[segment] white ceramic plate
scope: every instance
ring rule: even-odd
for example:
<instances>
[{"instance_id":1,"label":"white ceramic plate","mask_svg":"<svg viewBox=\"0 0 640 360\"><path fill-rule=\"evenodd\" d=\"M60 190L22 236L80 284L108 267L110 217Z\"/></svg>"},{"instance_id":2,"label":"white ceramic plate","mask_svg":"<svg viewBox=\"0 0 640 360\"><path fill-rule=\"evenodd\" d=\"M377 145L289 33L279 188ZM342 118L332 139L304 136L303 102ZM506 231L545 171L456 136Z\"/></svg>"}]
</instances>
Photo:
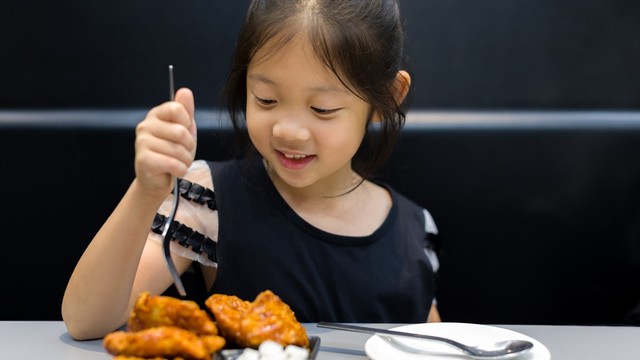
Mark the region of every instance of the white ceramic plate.
<instances>
[{"instance_id":1,"label":"white ceramic plate","mask_svg":"<svg viewBox=\"0 0 640 360\"><path fill-rule=\"evenodd\" d=\"M503 328L476 324L443 322L441 323L426 323L407 325L393 328L393 330L451 338L452 339L468 345L476 345L482 343L513 339L528 340L534 344L533 348L527 353L516 359L521 360L548 360L552 358L548 349L540 342L532 338L517 332ZM371 336L365 344L365 352L372 360L434 360L438 359L445 360L451 360L455 358L463 359L462 353L447 345L435 342L396 337L397 341L401 341L405 344L432 353L428 355L424 354L413 354L402 351L377 336Z\"/></svg>"}]
</instances>

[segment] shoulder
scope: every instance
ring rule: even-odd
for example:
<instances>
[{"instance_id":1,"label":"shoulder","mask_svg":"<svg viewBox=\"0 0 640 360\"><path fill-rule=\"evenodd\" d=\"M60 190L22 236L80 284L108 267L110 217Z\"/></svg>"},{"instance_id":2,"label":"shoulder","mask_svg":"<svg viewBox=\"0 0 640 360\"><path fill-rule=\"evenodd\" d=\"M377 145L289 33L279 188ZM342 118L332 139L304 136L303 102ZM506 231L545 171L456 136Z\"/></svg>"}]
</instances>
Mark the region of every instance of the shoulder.
<instances>
[{"instance_id":1,"label":"shoulder","mask_svg":"<svg viewBox=\"0 0 640 360\"><path fill-rule=\"evenodd\" d=\"M399 192L391 186L387 184L379 184L382 186L388 191L390 195L394 205L403 215L411 214L418 215L421 219L424 208L423 206L419 205L414 201L410 199L403 194Z\"/></svg>"},{"instance_id":2,"label":"shoulder","mask_svg":"<svg viewBox=\"0 0 640 360\"><path fill-rule=\"evenodd\" d=\"M193 161L193 162L189 168L187 174L183 177L184 179L200 185L204 187L214 189L215 179L221 176L229 176L229 170L234 171L240 168L241 160L213 161L198 159Z\"/></svg>"},{"instance_id":3,"label":"shoulder","mask_svg":"<svg viewBox=\"0 0 640 360\"><path fill-rule=\"evenodd\" d=\"M191 182L196 183L204 187L213 189L213 181L211 175L211 169L208 162L204 160L195 160L188 169L187 173L183 178Z\"/></svg>"},{"instance_id":4,"label":"shoulder","mask_svg":"<svg viewBox=\"0 0 640 360\"><path fill-rule=\"evenodd\" d=\"M432 234L438 234L438 229L432 215L428 209L421 205L410 199L387 184L381 184L381 186L385 187L391 195L394 206L398 208L399 215L404 217L409 216L416 219L420 222L427 233Z\"/></svg>"},{"instance_id":5,"label":"shoulder","mask_svg":"<svg viewBox=\"0 0 640 360\"><path fill-rule=\"evenodd\" d=\"M420 233L420 238L426 255L433 271L438 272L440 266L438 254L440 247L440 240L439 231L435 221L431 213L424 207L416 203L390 187L388 187L394 202L394 207L397 207L399 221L402 223L402 227L410 228L412 226L406 222L409 221L417 226L416 231Z\"/></svg>"}]
</instances>

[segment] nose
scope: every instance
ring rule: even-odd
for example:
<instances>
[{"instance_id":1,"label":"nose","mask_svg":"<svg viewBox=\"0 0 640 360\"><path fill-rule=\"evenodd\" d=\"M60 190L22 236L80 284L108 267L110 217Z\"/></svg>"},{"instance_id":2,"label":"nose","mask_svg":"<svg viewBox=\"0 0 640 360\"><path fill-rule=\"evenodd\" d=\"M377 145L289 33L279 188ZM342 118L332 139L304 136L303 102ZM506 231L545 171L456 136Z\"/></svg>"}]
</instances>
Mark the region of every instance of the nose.
<instances>
[{"instance_id":1,"label":"nose","mask_svg":"<svg viewBox=\"0 0 640 360\"><path fill-rule=\"evenodd\" d=\"M272 133L274 137L279 138L286 141L305 141L310 140L311 134L308 128L304 125L302 121L290 120L282 120L275 123L272 129Z\"/></svg>"}]
</instances>

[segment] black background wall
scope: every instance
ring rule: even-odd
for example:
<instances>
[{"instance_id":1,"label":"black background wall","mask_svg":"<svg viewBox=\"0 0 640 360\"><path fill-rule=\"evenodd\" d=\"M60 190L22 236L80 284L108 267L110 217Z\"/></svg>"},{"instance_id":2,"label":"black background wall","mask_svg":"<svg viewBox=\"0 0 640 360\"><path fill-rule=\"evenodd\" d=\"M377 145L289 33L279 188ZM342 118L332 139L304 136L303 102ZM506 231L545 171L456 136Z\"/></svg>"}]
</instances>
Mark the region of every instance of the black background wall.
<instances>
[{"instance_id":1,"label":"black background wall","mask_svg":"<svg viewBox=\"0 0 640 360\"><path fill-rule=\"evenodd\" d=\"M414 80L413 108L436 109L640 109L640 2L633 0L403 0L401 4L407 23ZM184 0L180 1L32 0L4 0L0 8L0 108L42 108L149 107L167 98L166 69L168 64L176 65L177 85L192 87L196 92L198 106L218 107L217 95L225 77L232 48L248 1Z\"/></svg>"},{"instance_id":2,"label":"black background wall","mask_svg":"<svg viewBox=\"0 0 640 360\"><path fill-rule=\"evenodd\" d=\"M0 297L0 319L58 320L65 283L81 253L133 178L133 124L144 116L141 111L167 99L167 64L175 64L177 85L193 87L200 107L217 107L217 93L222 84L247 0L116 1L96 0L3 0L0 4L0 116L0 162L6 195L0 217L5 247L0 253L0 266L9 283ZM580 323L618 324L639 298L639 183L637 114L616 122L612 112L596 113L597 120L582 112L565 122L559 119L521 116L522 121L493 121L496 114L481 116L486 122L410 124L390 164L397 188L432 211L444 239L439 294L440 307L447 320L484 323ZM413 107L420 109L519 109L640 110L640 0L401 0L407 22L414 83ZM219 136L199 121L199 151L209 159L223 155ZM513 287L524 279L530 286L504 294L504 286ZM100 108L96 111L48 111L52 109ZM136 108L130 112L110 112L103 109ZM13 109L41 109L47 111L7 111Z\"/></svg>"}]
</instances>

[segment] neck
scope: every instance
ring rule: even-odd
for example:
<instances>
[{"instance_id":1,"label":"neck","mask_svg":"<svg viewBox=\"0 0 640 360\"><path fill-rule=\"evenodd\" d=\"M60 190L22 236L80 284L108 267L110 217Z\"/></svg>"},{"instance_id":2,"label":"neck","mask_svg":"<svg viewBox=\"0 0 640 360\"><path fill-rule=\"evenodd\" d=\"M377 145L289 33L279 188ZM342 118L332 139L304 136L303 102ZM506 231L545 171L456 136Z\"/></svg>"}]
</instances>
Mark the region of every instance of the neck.
<instances>
[{"instance_id":1,"label":"neck","mask_svg":"<svg viewBox=\"0 0 640 360\"><path fill-rule=\"evenodd\" d=\"M272 170L267 162L264 162L267 172L277 190L289 205L295 209L302 208L316 208L329 209L342 208L345 203L353 202L354 198L359 198L365 186L364 179L352 170L343 174L337 174L332 179L320 182L301 188L291 186L285 182Z\"/></svg>"}]
</instances>

